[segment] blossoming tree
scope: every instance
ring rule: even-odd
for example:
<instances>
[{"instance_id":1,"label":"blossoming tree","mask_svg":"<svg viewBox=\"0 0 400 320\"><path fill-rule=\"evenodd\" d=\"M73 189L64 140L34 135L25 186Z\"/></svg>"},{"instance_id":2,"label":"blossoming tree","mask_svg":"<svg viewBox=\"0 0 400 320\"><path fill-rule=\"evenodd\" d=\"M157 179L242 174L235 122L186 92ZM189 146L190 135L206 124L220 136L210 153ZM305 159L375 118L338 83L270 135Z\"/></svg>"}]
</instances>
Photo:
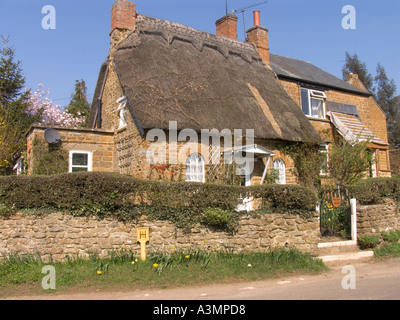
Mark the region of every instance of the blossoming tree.
<instances>
[{"instance_id":1,"label":"blossoming tree","mask_svg":"<svg viewBox=\"0 0 400 320\"><path fill-rule=\"evenodd\" d=\"M62 111L59 105L55 105L49 97L49 89L43 89L43 85L44 84L40 83L36 92L29 91L29 97L28 95L29 103L27 110L31 115L40 115L41 119L39 123L45 125L51 125L67 127L77 127L81 125L79 124L85 123L85 118L78 112L77 117L65 111Z\"/></svg>"}]
</instances>

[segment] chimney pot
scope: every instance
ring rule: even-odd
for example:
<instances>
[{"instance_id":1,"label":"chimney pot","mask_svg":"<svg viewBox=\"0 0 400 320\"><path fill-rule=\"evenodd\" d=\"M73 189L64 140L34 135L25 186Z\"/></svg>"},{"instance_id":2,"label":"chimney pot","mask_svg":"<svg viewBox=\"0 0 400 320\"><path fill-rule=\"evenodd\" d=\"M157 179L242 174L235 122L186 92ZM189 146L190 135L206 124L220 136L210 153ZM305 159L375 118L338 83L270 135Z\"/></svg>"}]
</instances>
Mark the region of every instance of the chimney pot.
<instances>
[{"instance_id":1,"label":"chimney pot","mask_svg":"<svg viewBox=\"0 0 400 320\"><path fill-rule=\"evenodd\" d=\"M254 26L259 26L261 25L260 18L260 11L256 10L258 11L254 11L253 14L254 22Z\"/></svg>"}]
</instances>

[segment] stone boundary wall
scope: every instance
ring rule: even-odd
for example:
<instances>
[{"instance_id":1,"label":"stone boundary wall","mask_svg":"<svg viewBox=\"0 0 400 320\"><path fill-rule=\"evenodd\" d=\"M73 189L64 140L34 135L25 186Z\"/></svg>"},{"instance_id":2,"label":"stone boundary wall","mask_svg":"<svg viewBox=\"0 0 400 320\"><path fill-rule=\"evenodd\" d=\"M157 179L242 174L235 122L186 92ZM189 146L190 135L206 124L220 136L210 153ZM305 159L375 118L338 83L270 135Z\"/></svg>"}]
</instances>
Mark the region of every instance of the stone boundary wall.
<instances>
[{"instance_id":1,"label":"stone boundary wall","mask_svg":"<svg viewBox=\"0 0 400 320\"><path fill-rule=\"evenodd\" d=\"M358 236L368 235L379 234L384 231L396 230L400 230L400 207L395 200L387 198L382 200L382 203L374 205L357 205L357 228Z\"/></svg>"},{"instance_id":2,"label":"stone boundary wall","mask_svg":"<svg viewBox=\"0 0 400 320\"><path fill-rule=\"evenodd\" d=\"M296 215L288 214L280 214L246 215L241 218L238 230L234 235L219 231L214 231L209 228L199 225L191 229L190 233L185 233L168 221L149 221L146 216L141 217L137 223L124 223L111 219L100 220L94 217L74 217L67 214L57 213L41 216L25 215L18 213L7 219L0 217L0 256L18 253L23 254L34 254L38 252L44 259L63 260L66 256L73 257L87 257L91 253L97 253L105 257L111 250L126 249L132 250L139 256L139 246L136 240L136 227L150 227L150 242L147 246L148 250L157 250L170 251L174 245L178 248L187 248L192 245L215 250L221 249L225 246L233 248L237 251L266 251L272 248L285 247L296 248L304 252L315 253L320 238L318 214L306 219Z\"/></svg>"}]
</instances>

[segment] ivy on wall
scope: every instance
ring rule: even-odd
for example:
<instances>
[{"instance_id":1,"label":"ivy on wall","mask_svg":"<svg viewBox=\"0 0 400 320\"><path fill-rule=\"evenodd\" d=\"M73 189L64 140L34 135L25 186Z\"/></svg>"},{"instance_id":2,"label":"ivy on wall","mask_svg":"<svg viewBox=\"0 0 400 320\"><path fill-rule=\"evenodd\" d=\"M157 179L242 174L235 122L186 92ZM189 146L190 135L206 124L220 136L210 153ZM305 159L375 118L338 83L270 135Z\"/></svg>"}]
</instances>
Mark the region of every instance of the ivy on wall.
<instances>
[{"instance_id":1,"label":"ivy on wall","mask_svg":"<svg viewBox=\"0 0 400 320\"><path fill-rule=\"evenodd\" d=\"M67 151L62 148L61 144L54 145L50 145L41 139L36 136L35 137L32 143L32 154L34 155L32 171L32 175L52 175L57 174L64 173L68 172L68 160L69 156Z\"/></svg>"}]
</instances>

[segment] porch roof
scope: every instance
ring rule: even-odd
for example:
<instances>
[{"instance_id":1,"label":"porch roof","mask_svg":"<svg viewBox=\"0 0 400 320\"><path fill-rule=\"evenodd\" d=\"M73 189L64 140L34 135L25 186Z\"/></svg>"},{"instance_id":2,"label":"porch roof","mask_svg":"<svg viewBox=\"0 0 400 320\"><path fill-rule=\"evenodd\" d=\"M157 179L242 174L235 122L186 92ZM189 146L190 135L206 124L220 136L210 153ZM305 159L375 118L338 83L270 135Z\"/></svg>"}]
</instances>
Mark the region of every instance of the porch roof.
<instances>
[{"instance_id":1,"label":"porch roof","mask_svg":"<svg viewBox=\"0 0 400 320\"><path fill-rule=\"evenodd\" d=\"M342 135L345 140L353 144L354 144L360 141L366 141L380 145L385 146L389 145L381 139L371 130L364 125L359 118L353 115L346 114L328 111L327 115L329 116L332 123L333 123L340 135Z\"/></svg>"},{"instance_id":2,"label":"porch roof","mask_svg":"<svg viewBox=\"0 0 400 320\"><path fill-rule=\"evenodd\" d=\"M242 152L251 153L260 157L269 157L274 156L274 153L267 149L256 144L250 144L252 145L247 145L240 147L224 150L224 153L228 153L230 152L234 153L235 152Z\"/></svg>"}]
</instances>

